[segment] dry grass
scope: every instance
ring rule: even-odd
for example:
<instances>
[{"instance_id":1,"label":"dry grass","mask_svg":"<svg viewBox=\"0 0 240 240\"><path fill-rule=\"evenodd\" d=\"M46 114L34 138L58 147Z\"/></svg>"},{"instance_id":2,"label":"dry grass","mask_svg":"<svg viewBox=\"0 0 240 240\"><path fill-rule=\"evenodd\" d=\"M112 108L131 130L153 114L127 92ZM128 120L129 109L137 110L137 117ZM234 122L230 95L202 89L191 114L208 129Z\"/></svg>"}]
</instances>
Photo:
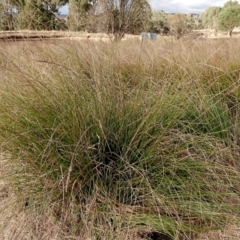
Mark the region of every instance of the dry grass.
<instances>
[{"instance_id":1,"label":"dry grass","mask_svg":"<svg viewBox=\"0 0 240 240\"><path fill-rule=\"evenodd\" d=\"M207 230L222 227L223 230L199 235L197 239L237 239L238 230L230 216L239 214L233 211L238 208L239 138L240 134L238 114L239 108L239 56L236 50L239 46L234 40L199 42L185 39L181 42L162 38L153 43L147 42L142 44L134 39L115 45L88 42L76 43L65 40L53 40L45 42L9 42L1 45L1 69L4 73L1 91L1 132L3 153L1 159L0 227L3 239L125 239L138 240L140 231L150 231L161 228L178 238L177 230L186 235ZM74 187L78 179L75 174L80 174L78 165L69 164L64 172L64 166L59 170L56 164L61 160L59 150L47 153L49 144L53 142L60 145L63 156L73 158L79 148L96 162L105 154L120 158L128 167L122 166L116 171L123 176L122 185L129 189L127 184L131 182L131 189L136 199L141 199L138 204L133 203L127 189L121 201L113 187L108 194L108 187L100 176L109 177L97 166L96 187L90 197L86 191L81 207L83 213L81 225L85 230L78 229L78 220L74 212L78 206L68 194L76 194ZM44 156L52 161L50 171L55 170L58 175L49 173L49 165L43 165L38 168L36 159L45 160ZM43 194L36 193L32 187L39 188L38 177L46 185ZM28 133L25 143L12 134L19 127L19 133ZM80 173L82 178L88 173L88 178L96 172L91 169L85 168L89 172ZM29 206L28 196L32 191L34 204ZM106 178L108 183L115 184L114 171L112 178ZM142 183L147 175L147 171L151 174L146 185ZM49 125L54 126L50 139L48 135ZM160 166L159 159L163 160L167 159L167 164ZM134 192L136 186L145 190L143 194L139 191ZM67 195L54 198L62 190ZM162 188L158 191L158 179L161 179ZM71 148L77 138L77 148ZM88 131L93 125L94 129L87 135ZM80 141L76 132L82 135ZM213 208L205 202L212 202ZM13 150L6 154L8 148ZM22 222L20 227L15 223ZM18 186L22 190L16 192ZM113 220L109 222L109 215Z\"/></svg>"},{"instance_id":2,"label":"dry grass","mask_svg":"<svg viewBox=\"0 0 240 240\"><path fill-rule=\"evenodd\" d=\"M194 240L231 240L239 240L240 238L240 227L236 225L229 225L224 228L225 229L214 231L212 231L208 233L201 234Z\"/></svg>"},{"instance_id":3,"label":"dry grass","mask_svg":"<svg viewBox=\"0 0 240 240\"><path fill-rule=\"evenodd\" d=\"M109 40L109 36L108 34L100 33L93 33L81 32L61 31L36 31L24 30L20 30L18 31L0 31L0 41L12 40L15 41L20 40L24 41L28 41L48 39L57 39L55 38L62 39L72 39L83 40L87 39L96 40L100 40L104 41Z\"/></svg>"},{"instance_id":4,"label":"dry grass","mask_svg":"<svg viewBox=\"0 0 240 240\"><path fill-rule=\"evenodd\" d=\"M54 39L59 38L57 39L81 40L102 41L106 42L110 42L113 37L111 34L99 33L76 32L66 31L44 31L22 30L17 31L0 31L0 41L13 40L15 41L20 40L28 41L48 39ZM183 39L187 38L198 39L224 39L229 38L227 32L221 31L218 32L216 36L214 30L204 29L202 30L196 30L184 36ZM123 40L136 39L140 39L139 35L126 34ZM240 32L238 28L235 28L233 32L233 38L240 38ZM158 38L159 39L163 38L169 40L175 37L169 36L163 36L165 37L159 35Z\"/></svg>"}]
</instances>

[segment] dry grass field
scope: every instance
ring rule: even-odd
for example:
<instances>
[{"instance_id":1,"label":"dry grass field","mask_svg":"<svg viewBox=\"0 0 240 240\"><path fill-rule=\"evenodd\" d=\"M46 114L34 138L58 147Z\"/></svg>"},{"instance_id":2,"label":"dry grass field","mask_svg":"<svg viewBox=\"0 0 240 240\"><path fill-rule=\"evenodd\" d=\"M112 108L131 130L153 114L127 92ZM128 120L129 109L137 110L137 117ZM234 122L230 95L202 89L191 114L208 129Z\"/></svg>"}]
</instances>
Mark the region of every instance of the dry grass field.
<instances>
[{"instance_id":1,"label":"dry grass field","mask_svg":"<svg viewBox=\"0 0 240 240\"><path fill-rule=\"evenodd\" d=\"M42 31L24 30L18 31L0 31L0 40L5 41L10 41L8 40L17 41L22 40L26 41L30 41L48 39L58 39L79 40L86 40L86 39L94 41L98 41L111 42L112 36L107 34L101 33L74 32L68 31ZM198 30L194 31L186 35L182 38L194 38L198 37L198 39L212 38L216 39L223 38L229 38L227 32L220 31L216 34L214 30L203 29L205 30ZM139 35L134 35L126 34L123 40L135 39L139 39ZM235 28L233 32L233 37L231 38L236 38L240 37L240 28ZM165 36L164 39L168 39L173 37ZM158 36L159 39L164 38L162 36Z\"/></svg>"},{"instance_id":2,"label":"dry grass field","mask_svg":"<svg viewBox=\"0 0 240 240\"><path fill-rule=\"evenodd\" d=\"M33 32L0 33L0 70L1 74L0 99L0 138L1 144L0 167L0 240L7 240L43 240L47 239L58 240L69 239L88 240L138 240L142 239L165 240L240 240L239 212L240 208L240 140L240 58L239 54L240 46L237 33L232 39L228 38L213 39L211 34L206 38L193 39L185 38L179 41L171 37L160 37L154 42L140 42L138 37L129 37L120 43L111 43L106 35L72 34ZM159 232L166 234L165 238L158 235L150 237L151 232Z\"/></svg>"}]
</instances>

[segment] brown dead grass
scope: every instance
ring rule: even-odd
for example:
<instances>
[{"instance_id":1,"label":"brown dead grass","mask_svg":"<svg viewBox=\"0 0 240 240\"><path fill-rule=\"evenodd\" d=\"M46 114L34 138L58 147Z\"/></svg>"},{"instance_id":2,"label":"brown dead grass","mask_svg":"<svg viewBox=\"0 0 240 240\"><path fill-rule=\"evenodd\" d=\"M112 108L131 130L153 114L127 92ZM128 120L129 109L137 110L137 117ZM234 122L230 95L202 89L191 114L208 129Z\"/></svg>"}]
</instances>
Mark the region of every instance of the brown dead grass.
<instances>
[{"instance_id":1,"label":"brown dead grass","mask_svg":"<svg viewBox=\"0 0 240 240\"><path fill-rule=\"evenodd\" d=\"M101 33L91 33L81 32L61 31L35 31L25 30L22 30L18 31L0 31L0 41L13 40L17 41L20 40L24 40L24 41L28 40L33 41L33 40L50 39L63 38L67 39L71 39L76 38L74 39L79 39L104 40L108 39L111 37L107 34Z\"/></svg>"},{"instance_id":2,"label":"brown dead grass","mask_svg":"<svg viewBox=\"0 0 240 240\"><path fill-rule=\"evenodd\" d=\"M63 235L62 226L57 225L53 219L49 216L43 214L38 216L36 220L36 214L25 210L23 205L18 203L16 198L12 192L10 184L1 179L0 184L0 239L3 240L17 239L24 240L31 240L29 239L38 240L43 240L47 239L56 240L68 239L91 240L91 238L87 236L76 238L77 237ZM200 234L197 238L183 239L184 240L240 240L240 228L236 225L228 225L225 229L213 231L206 233ZM7 160L8 156L0 152L0 173L3 177L5 174L10 172L11 166L9 165ZM138 240L143 239L138 235L136 230L129 230L129 231L120 233L120 239ZM79 38L75 36L77 39Z\"/></svg>"},{"instance_id":3,"label":"brown dead grass","mask_svg":"<svg viewBox=\"0 0 240 240\"><path fill-rule=\"evenodd\" d=\"M225 228L226 229L214 231L207 233L200 234L195 240L239 240L240 238L240 227L239 227L236 225L230 225Z\"/></svg>"},{"instance_id":4,"label":"brown dead grass","mask_svg":"<svg viewBox=\"0 0 240 240\"><path fill-rule=\"evenodd\" d=\"M86 40L89 41L96 41L109 42L113 41L113 37L111 34L101 33L74 32L68 31L44 31L22 30L17 31L0 31L0 41L8 41L6 42L13 41L28 41L51 40L56 39L80 41ZM200 40L205 39L226 39L230 38L226 32L222 31L218 31L217 34L214 30L204 29L202 30L195 30L190 33L183 36L182 39L196 39ZM122 40L140 39L140 36L138 35L125 34L124 38ZM240 29L235 27L232 38L240 38ZM163 36L159 35L157 39L163 39L168 40L170 39L175 40L175 36Z\"/></svg>"}]
</instances>

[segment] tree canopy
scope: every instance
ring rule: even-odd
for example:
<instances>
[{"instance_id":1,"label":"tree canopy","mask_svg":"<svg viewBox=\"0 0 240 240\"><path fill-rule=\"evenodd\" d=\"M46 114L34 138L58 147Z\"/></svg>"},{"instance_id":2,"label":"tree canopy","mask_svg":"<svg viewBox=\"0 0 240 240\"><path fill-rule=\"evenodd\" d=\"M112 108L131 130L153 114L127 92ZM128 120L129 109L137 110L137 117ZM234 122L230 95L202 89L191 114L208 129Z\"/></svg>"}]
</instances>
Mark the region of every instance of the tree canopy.
<instances>
[{"instance_id":1,"label":"tree canopy","mask_svg":"<svg viewBox=\"0 0 240 240\"><path fill-rule=\"evenodd\" d=\"M152 11L150 6L146 0L117 0L119 1L111 0L99 0L93 6L90 12L88 24L89 24L88 28L92 31L99 31L107 33L113 35L115 40L120 39L127 33L137 34L144 30L148 29L151 18Z\"/></svg>"},{"instance_id":2,"label":"tree canopy","mask_svg":"<svg viewBox=\"0 0 240 240\"><path fill-rule=\"evenodd\" d=\"M219 29L229 31L229 35L232 36L232 32L234 28L240 25L240 6L238 2L236 1L227 1L223 7L223 8L219 14L218 19L218 25Z\"/></svg>"},{"instance_id":3,"label":"tree canopy","mask_svg":"<svg viewBox=\"0 0 240 240\"><path fill-rule=\"evenodd\" d=\"M61 30L68 29L72 31L104 32L113 35L115 39L120 39L127 33L138 34L144 31L151 31L159 33L173 33L179 38L185 33L193 29L199 29L203 27L228 31L231 37L234 27L240 26L240 4L236 1L230 0L225 3L223 7L212 6L206 9L199 17L193 14L168 14L161 10L151 12L151 8L147 0L0 0L0 30L7 30L28 29L41 30ZM69 4L69 11L67 19L63 20L58 17L60 7Z\"/></svg>"},{"instance_id":4,"label":"tree canopy","mask_svg":"<svg viewBox=\"0 0 240 240\"><path fill-rule=\"evenodd\" d=\"M93 2L91 2L87 0L69 0L69 9L68 22L68 26L69 30L73 31L77 31L82 30L86 28L88 11L91 9Z\"/></svg>"},{"instance_id":5,"label":"tree canopy","mask_svg":"<svg viewBox=\"0 0 240 240\"><path fill-rule=\"evenodd\" d=\"M152 15L152 19L150 20L152 20L153 28L157 29L155 30L158 31L159 31L165 27L169 26L168 25L168 14L166 13L162 10L157 10L159 11L153 11Z\"/></svg>"},{"instance_id":6,"label":"tree canopy","mask_svg":"<svg viewBox=\"0 0 240 240\"><path fill-rule=\"evenodd\" d=\"M219 7L213 6L214 7L210 7L205 10L200 16L200 17L202 21L203 26L209 28L217 29L218 27L218 16L222 9L223 8Z\"/></svg>"},{"instance_id":7,"label":"tree canopy","mask_svg":"<svg viewBox=\"0 0 240 240\"><path fill-rule=\"evenodd\" d=\"M170 16L169 24L172 32L176 35L177 39L178 39L185 33L189 30L189 24L188 26L187 16L185 14L181 14L179 13L172 16Z\"/></svg>"},{"instance_id":8,"label":"tree canopy","mask_svg":"<svg viewBox=\"0 0 240 240\"><path fill-rule=\"evenodd\" d=\"M69 0L11 0L7 1L1 0L0 3L1 9L0 7L1 15L1 29L5 30L22 29L30 29L39 30L43 29L48 30L56 30L62 28L61 24L65 24L58 18L56 16L58 13L60 7L66 4Z\"/></svg>"}]
</instances>

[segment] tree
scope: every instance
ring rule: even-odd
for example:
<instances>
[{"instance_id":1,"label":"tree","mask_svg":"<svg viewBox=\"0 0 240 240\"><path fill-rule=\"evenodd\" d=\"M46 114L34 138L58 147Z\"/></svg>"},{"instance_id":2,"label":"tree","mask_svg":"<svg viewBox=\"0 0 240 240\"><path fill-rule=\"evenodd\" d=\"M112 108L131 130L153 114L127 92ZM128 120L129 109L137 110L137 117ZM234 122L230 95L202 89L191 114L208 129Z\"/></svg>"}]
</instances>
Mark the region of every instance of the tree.
<instances>
[{"instance_id":1,"label":"tree","mask_svg":"<svg viewBox=\"0 0 240 240\"><path fill-rule=\"evenodd\" d=\"M97 20L95 22L95 28L99 31L105 32L113 35L115 40L121 40L125 33L130 33L137 34L144 30L149 28L149 24L151 19L151 10L150 6L146 0L98 0L95 5L92 12L90 22L92 27L94 25L91 20L93 19Z\"/></svg>"},{"instance_id":2,"label":"tree","mask_svg":"<svg viewBox=\"0 0 240 240\"><path fill-rule=\"evenodd\" d=\"M230 0L229 0L224 4L223 8L231 7L235 7L239 6L239 5L238 1L234 0L236 1Z\"/></svg>"},{"instance_id":3,"label":"tree","mask_svg":"<svg viewBox=\"0 0 240 240\"><path fill-rule=\"evenodd\" d=\"M202 29L202 21L199 17L199 15L195 14L187 14L187 28L193 30Z\"/></svg>"},{"instance_id":4,"label":"tree","mask_svg":"<svg viewBox=\"0 0 240 240\"><path fill-rule=\"evenodd\" d=\"M15 15L14 10L9 2L4 0L1 0L0 3L0 29L3 30L14 30L15 19Z\"/></svg>"},{"instance_id":5,"label":"tree","mask_svg":"<svg viewBox=\"0 0 240 240\"><path fill-rule=\"evenodd\" d=\"M85 29L86 28L87 20L88 13L92 6L93 2L91 2L87 0L69 0L69 5L68 24L68 28L73 31L80 31Z\"/></svg>"},{"instance_id":6,"label":"tree","mask_svg":"<svg viewBox=\"0 0 240 240\"><path fill-rule=\"evenodd\" d=\"M59 19L57 18L57 14L60 7L66 4L67 0L11 0L11 4L13 8L15 8L17 12L16 21L16 28L22 29L47 30L57 30L62 27L60 26L64 23Z\"/></svg>"},{"instance_id":7,"label":"tree","mask_svg":"<svg viewBox=\"0 0 240 240\"><path fill-rule=\"evenodd\" d=\"M157 11L153 11L151 21L151 31L159 33L165 33L164 30L165 29L169 29L168 22L168 14L161 10Z\"/></svg>"},{"instance_id":8,"label":"tree","mask_svg":"<svg viewBox=\"0 0 240 240\"><path fill-rule=\"evenodd\" d=\"M129 20L127 24L128 25L126 28L126 33L136 34L140 34L143 31L149 31L152 12L151 8L147 1L148 0L132 0L133 4L132 3L132 8L129 10L128 15Z\"/></svg>"},{"instance_id":9,"label":"tree","mask_svg":"<svg viewBox=\"0 0 240 240\"><path fill-rule=\"evenodd\" d=\"M200 18L202 21L203 26L207 28L211 28L215 30L217 30L218 26L218 16L222 9L221 7L217 7L213 6L206 9L200 16Z\"/></svg>"},{"instance_id":10,"label":"tree","mask_svg":"<svg viewBox=\"0 0 240 240\"><path fill-rule=\"evenodd\" d=\"M218 23L219 29L228 31L230 36L232 36L232 34L234 27L236 27L240 25L240 6L238 2L236 1L228 1L223 7L223 8L218 17Z\"/></svg>"},{"instance_id":11,"label":"tree","mask_svg":"<svg viewBox=\"0 0 240 240\"><path fill-rule=\"evenodd\" d=\"M186 15L178 13L179 14L175 14L172 16L170 16L169 25L172 32L176 35L177 39L180 39L181 36L186 33L189 29L189 27Z\"/></svg>"}]
</instances>

